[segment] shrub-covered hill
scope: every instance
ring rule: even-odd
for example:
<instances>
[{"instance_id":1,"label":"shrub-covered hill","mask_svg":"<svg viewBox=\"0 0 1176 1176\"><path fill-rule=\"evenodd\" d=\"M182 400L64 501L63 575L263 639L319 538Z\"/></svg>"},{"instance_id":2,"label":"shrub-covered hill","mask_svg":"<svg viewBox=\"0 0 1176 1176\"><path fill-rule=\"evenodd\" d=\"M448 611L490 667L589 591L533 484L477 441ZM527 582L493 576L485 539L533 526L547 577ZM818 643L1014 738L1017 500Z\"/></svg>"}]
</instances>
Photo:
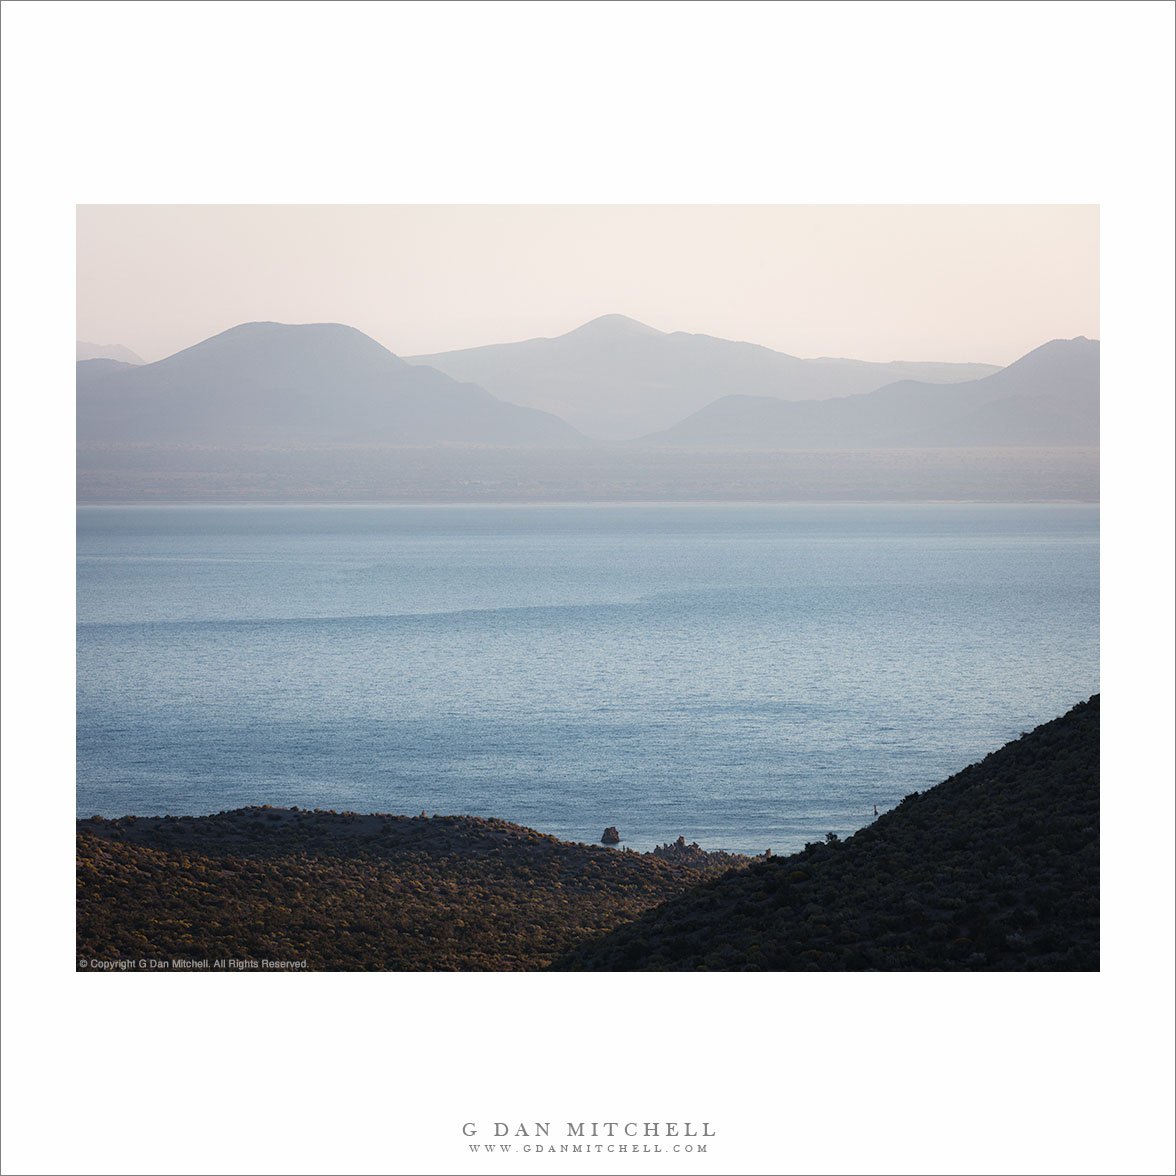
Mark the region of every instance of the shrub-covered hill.
<instances>
[{"instance_id":1,"label":"shrub-covered hill","mask_svg":"<svg viewBox=\"0 0 1176 1176\"><path fill-rule=\"evenodd\" d=\"M89 819L77 823L77 953L81 968L112 961L235 960L305 960L311 970L530 970L544 967L560 953L747 859L685 852L660 856L568 843L510 823L471 817L410 817L280 809L265 805L205 817Z\"/></svg>"},{"instance_id":2,"label":"shrub-covered hill","mask_svg":"<svg viewBox=\"0 0 1176 1176\"><path fill-rule=\"evenodd\" d=\"M1099 696L1054 719L924 793L916 793L846 841L813 844L791 857L766 860L709 882L568 953L552 967L563 970L1093 970L1099 969Z\"/></svg>"}]
</instances>

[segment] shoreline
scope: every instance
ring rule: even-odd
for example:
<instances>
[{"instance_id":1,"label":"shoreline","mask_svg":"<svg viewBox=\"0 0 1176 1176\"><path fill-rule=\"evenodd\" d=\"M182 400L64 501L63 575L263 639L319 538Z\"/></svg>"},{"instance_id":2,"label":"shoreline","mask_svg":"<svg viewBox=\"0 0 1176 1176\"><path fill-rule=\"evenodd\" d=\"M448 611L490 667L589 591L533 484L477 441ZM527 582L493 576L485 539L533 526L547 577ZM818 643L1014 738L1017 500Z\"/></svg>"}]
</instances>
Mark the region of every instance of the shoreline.
<instances>
[{"instance_id":1,"label":"shoreline","mask_svg":"<svg viewBox=\"0 0 1176 1176\"><path fill-rule=\"evenodd\" d=\"M399 831L428 840L428 827L454 829L481 828L504 831L532 840L537 837L559 849L589 850L645 858L703 870L735 867L769 859L774 854L743 854L729 849L703 849L698 842L688 842L683 834L652 849L635 849L622 841L572 841L504 818L457 814L362 813L353 809L302 808L296 804L244 804L239 808L198 815L168 814L158 815L126 814L120 817L93 816L75 818L76 830L141 844L153 844L161 834L193 834L202 846L215 839L224 847L243 840L240 836L208 836L207 827L229 825L248 829L248 822L263 821L268 834L305 833L307 824L319 840L368 844L374 835L395 826Z\"/></svg>"},{"instance_id":2,"label":"shoreline","mask_svg":"<svg viewBox=\"0 0 1176 1176\"><path fill-rule=\"evenodd\" d=\"M77 952L80 970L173 970L174 960L287 960L286 970L443 970L513 971L544 969L577 943L605 932L705 880L745 867L753 860L676 844L647 853L558 839L503 820L470 817L400 816L254 806L207 816L76 820L78 875Z\"/></svg>"},{"instance_id":3,"label":"shoreline","mask_svg":"<svg viewBox=\"0 0 1176 1176\"><path fill-rule=\"evenodd\" d=\"M1100 497L1100 449L1092 446L1047 446L866 449L635 449L592 447L583 449L413 448L354 445L283 447L89 443L76 449L76 500L85 504L291 503L404 504L721 503L1092 502Z\"/></svg>"},{"instance_id":4,"label":"shoreline","mask_svg":"<svg viewBox=\"0 0 1176 1176\"><path fill-rule=\"evenodd\" d=\"M982 498L818 499L758 498L754 499L684 498L487 499L423 499L407 498L336 500L318 498L270 500L242 499L175 499L76 501L75 509L140 508L148 507L173 508L267 508L312 507L348 508L393 507L466 508L608 506L715 506L748 507L762 506L881 507L908 506L974 506L997 507L1035 506L1100 506L1101 498L1076 498L992 499Z\"/></svg>"},{"instance_id":5,"label":"shoreline","mask_svg":"<svg viewBox=\"0 0 1176 1176\"><path fill-rule=\"evenodd\" d=\"M268 960L279 970L604 970L1008 970L1095 971L1099 970L1099 695L1094 696L921 793L917 791L849 837L830 834L789 855L732 856L679 841L645 852L563 840L506 821L479 817L403 816L256 806L205 816L76 820L78 970L149 970L153 961Z\"/></svg>"}]
</instances>

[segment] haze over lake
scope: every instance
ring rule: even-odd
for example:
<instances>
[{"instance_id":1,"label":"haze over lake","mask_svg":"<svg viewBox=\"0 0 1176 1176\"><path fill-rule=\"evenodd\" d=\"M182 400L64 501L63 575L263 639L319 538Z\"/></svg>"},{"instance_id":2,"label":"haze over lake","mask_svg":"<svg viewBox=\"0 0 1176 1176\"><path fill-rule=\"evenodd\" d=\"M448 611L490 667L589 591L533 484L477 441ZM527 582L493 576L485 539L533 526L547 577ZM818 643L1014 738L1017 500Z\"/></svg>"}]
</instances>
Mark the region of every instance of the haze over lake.
<instances>
[{"instance_id":1,"label":"haze over lake","mask_svg":"<svg viewBox=\"0 0 1176 1176\"><path fill-rule=\"evenodd\" d=\"M785 852L832 831L848 834L913 790L925 788L1098 690L1098 507L1091 505L680 505L83 507L78 512L78 814L207 813L254 802L402 813L470 813L507 818L571 840L594 840L610 824L637 850L684 835L712 849Z\"/></svg>"}]
</instances>

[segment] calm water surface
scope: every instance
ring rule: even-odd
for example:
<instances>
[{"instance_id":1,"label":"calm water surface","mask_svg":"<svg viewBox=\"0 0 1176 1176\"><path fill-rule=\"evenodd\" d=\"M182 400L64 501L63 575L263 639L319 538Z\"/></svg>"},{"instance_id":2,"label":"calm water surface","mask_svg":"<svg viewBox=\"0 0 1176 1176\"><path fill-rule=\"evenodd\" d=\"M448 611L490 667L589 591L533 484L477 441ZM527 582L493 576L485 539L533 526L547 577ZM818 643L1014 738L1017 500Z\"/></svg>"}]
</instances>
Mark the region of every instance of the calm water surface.
<instances>
[{"instance_id":1,"label":"calm water surface","mask_svg":"<svg viewBox=\"0 0 1176 1176\"><path fill-rule=\"evenodd\" d=\"M77 814L199 814L255 803L402 813L470 813L507 818L571 840L594 840L611 823L638 850L683 834L709 848L785 852L834 830L844 837L913 790L925 788L1098 690L1098 508L1094 506L877 505L648 505L644 506L94 507L78 509Z\"/></svg>"}]
</instances>

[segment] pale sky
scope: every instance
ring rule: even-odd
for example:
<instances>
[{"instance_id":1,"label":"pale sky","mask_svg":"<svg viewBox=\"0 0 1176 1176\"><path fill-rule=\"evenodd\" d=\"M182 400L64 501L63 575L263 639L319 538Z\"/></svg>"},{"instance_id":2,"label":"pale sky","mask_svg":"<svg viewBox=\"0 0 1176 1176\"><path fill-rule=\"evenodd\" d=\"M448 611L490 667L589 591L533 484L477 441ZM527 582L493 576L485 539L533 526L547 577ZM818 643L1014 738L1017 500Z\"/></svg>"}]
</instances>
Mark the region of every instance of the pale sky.
<instances>
[{"instance_id":1,"label":"pale sky","mask_svg":"<svg viewBox=\"0 0 1176 1176\"><path fill-rule=\"evenodd\" d=\"M244 321L342 322L362 330L398 354L409 355L561 334L601 314L622 313L664 331L680 330L754 342L802 357L825 355L872 360L980 361L1004 365L1051 338L1099 335L1099 209L1091 205L79 205L77 219L77 339L123 345L151 362Z\"/></svg>"}]
</instances>

